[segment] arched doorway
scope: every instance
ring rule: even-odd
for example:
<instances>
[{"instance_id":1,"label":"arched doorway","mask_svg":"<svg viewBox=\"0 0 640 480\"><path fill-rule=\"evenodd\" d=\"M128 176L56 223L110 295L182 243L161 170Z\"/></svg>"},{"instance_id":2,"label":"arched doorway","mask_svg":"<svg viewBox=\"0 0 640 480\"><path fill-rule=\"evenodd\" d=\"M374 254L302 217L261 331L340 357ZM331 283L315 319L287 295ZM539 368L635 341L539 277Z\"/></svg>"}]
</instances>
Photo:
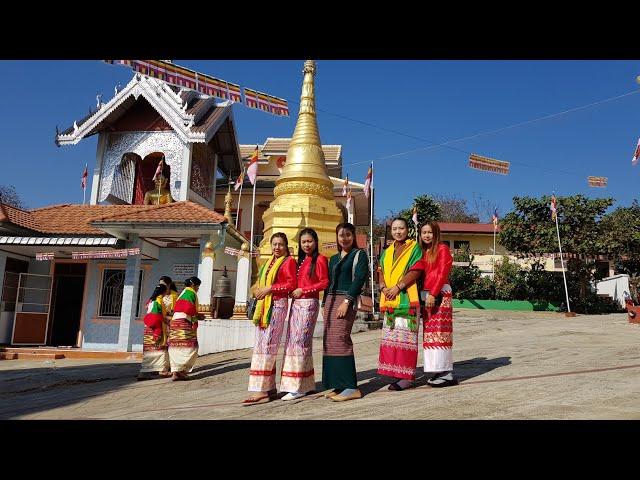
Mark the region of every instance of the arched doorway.
<instances>
[{"instance_id":1,"label":"arched doorway","mask_svg":"<svg viewBox=\"0 0 640 480\"><path fill-rule=\"evenodd\" d=\"M164 158L164 154L161 152L153 152L137 162L136 167L132 205L142 205L144 202L144 196L146 192L154 189L155 185L153 178L160 160ZM162 173L165 178L170 179L170 167L165 161Z\"/></svg>"}]
</instances>

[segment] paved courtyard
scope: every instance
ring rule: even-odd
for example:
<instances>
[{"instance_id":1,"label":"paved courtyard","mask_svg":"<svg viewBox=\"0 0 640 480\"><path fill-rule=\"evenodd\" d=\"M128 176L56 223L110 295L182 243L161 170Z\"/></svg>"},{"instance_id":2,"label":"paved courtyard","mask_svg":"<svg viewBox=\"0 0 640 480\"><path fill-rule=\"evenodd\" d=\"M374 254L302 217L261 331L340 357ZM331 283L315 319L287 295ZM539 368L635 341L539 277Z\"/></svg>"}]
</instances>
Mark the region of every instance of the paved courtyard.
<instances>
[{"instance_id":1,"label":"paved courtyard","mask_svg":"<svg viewBox=\"0 0 640 480\"><path fill-rule=\"evenodd\" d=\"M640 325L628 324L625 314L586 315L570 318L555 313L454 310L454 366L461 385L440 389L430 388L421 377L418 388L400 393L386 390L388 379L378 377L375 371L381 330L353 334L359 385L365 395L363 399L341 403L331 402L318 393L290 402L276 401L266 404L245 407L239 404L246 396L251 350L245 349L199 357L190 382L174 382L164 379L136 382L139 363L129 361L63 360L48 361L0 360L0 419L407 419L640 419ZM314 343L314 358L317 382L322 376L322 341L317 338ZM422 374L420 357L418 374Z\"/></svg>"}]
</instances>

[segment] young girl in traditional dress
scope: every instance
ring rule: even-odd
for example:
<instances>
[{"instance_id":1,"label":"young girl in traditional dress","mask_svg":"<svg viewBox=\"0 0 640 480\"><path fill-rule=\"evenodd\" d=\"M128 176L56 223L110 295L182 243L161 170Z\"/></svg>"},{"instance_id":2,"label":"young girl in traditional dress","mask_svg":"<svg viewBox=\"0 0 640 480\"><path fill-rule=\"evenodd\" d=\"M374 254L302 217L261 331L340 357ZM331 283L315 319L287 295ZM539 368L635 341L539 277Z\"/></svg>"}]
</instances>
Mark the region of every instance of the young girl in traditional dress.
<instances>
[{"instance_id":1,"label":"young girl in traditional dress","mask_svg":"<svg viewBox=\"0 0 640 480\"><path fill-rule=\"evenodd\" d=\"M397 218L392 221L391 230L394 242L384 250L380 258L380 288L381 292L380 310L384 315L384 320L378 366L378 374L393 377L397 380L389 386L389 390L399 391L414 387L415 374L418 354L418 325L419 297L418 290L414 282L420 276L420 272L413 272L405 278L408 272L422 257L422 250L416 241L408 238L408 224L404 218Z\"/></svg>"},{"instance_id":2,"label":"young girl in traditional dress","mask_svg":"<svg viewBox=\"0 0 640 480\"><path fill-rule=\"evenodd\" d=\"M275 384L276 370L276 359L278 348L288 313L288 296L296 287L296 262L289 254L287 235L281 232L273 233L270 241L272 249L272 254L261 268L258 275L258 284L255 293L255 297L258 301L254 312L253 321L256 326L256 333L250 371L249 385L248 390L253 393L242 402L244 406L268 402L275 398L277 393Z\"/></svg>"},{"instance_id":3,"label":"young girl in traditional dress","mask_svg":"<svg viewBox=\"0 0 640 480\"><path fill-rule=\"evenodd\" d=\"M143 357L140 372L137 378L139 380L146 380L161 377L166 377L171 376L167 346L168 324L171 318L168 314L164 304L164 300L168 295L168 288L163 284L158 284L155 288L147 303L147 312L144 318Z\"/></svg>"},{"instance_id":4,"label":"young girl in traditional dress","mask_svg":"<svg viewBox=\"0 0 640 480\"><path fill-rule=\"evenodd\" d=\"M424 372L431 375L427 383L433 387L445 387L459 383L453 375L452 340L452 292L448 278L453 261L448 245L441 242L441 234L439 224L433 221L420 226L420 243L424 253L421 261L416 263L411 269L415 271L421 271L423 275L423 295L425 299L425 305L422 311L423 327Z\"/></svg>"},{"instance_id":5,"label":"young girl in traditional dress","mask_svg":"<svg viewBox=\"0 0 640 480\"><path fill-rule=\"evenodd\" d=\"M179 296L176 285L169 276L161 276L159 280L159 284L163 284L167 286L168 290L167 294L163 298L163 302L167 311L167 315L172 316L174 312L176 302Z\"/></svg>"},{"instance_id":6,"label":"young girl in traditional dress","mask_svg":"<svg viewBox=\"0 0 640 480\"><path fill-rule=\"evenodd\" d=\"M349 223L341 223L336 228L338 254L332 256L329 262L329 284L324 298L323 379L324 388L332 390L324 396L334 401L344 401L361 398L363 393L357 388L357 380L351 333L356 314L356 303L368 276L368 259L365 251L357 248L355 227Z\"/></svg>"},{"instance_id":7,"label":"young girl in traditional dress","mask_svg":"<svg viewBox=\"0 0 640 480\"><path fill-rule=\"evenodd\" d=\"M175 310L170 324L169 345L169 356L171 365L172 381L187 380L187 374L192 368L197 358L198 350L197 334L198 308L197 292L201 283L200 279L194 276L185 280L185 287L175 304Z\"/></svg>"},{"instance_id":8,"label":"young girl in traditional dress","mask_svg":"<svg viewBox=\"0 0 640 480\"><path fill-rule=\"evenodd\" d=\"M297 266L297 287L291 294L292 302L286 342L284 364L281 377L280 391L288 392L282 399L286 401L302 397L315 388L315 382L312 351L313 335L319 311L319 293L325 290L329 284L328 273L328 262L325 256L319 254L317 233L312 228L305 228L300 233L298 239L299 250Z\"/></svg>"}]
</instances>

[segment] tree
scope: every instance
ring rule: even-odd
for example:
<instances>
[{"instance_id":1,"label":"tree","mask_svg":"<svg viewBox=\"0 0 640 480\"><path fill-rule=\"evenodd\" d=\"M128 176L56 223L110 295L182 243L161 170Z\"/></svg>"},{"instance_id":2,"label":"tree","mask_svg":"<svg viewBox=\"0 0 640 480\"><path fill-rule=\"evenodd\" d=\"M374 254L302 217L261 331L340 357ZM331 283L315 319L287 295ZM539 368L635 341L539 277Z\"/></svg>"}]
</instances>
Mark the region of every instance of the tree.
<instances>
[{"instance_id":1,"label":"tree","mask_svg":"<svg viewBox=\"0 0 640 480\"><path fill-rule=\"evenodd\" d=\"M432 198L441 206L441 216L440 221L444 222L461 223L479 223L479 216L469 212L467 205L467 200L451 195L436 195Z\"/></svg>"},{"instance_id":2,"label":"tree","mask_svg":"<svg viewBox=\"0 0 640 480\"><path fill-rule=\"evenodd\" d=\"M420 195L415 198L413 204L410 208L402 210L398 213L398 216L407 220L409 227L409 238L416 238L416 229L412 219L413 211L414 206L417 207L418 219L420 223L428 221L441 221L442 215L442 209L439 203L437 203L430 195Z\"/></svg>"},{"instance_id":3,"label":"tree","mask_svg":"<svg viewBox=\"0 0 640 480\"><path fill-rule=\"evenodd\" d=\"M601 223L600 248L610 256L615 261L615 271L630 275L631 294L637 298L640 281L640 204L635 199L630 207L620 207L603 217Z\"/></svg>"},{"instance_id":4,"label":"tree","mask_svg":"<svg viewBox=\"0 0 640 480\"><path fill-rule=\"evenodd\" d=\"M12 185L9 186L5 185L0 185L0 203L2 203L23 209L26 207L24 203L16 191L15 187Z\"/></svg>"},{"instance_id":5,"label":"tree","mask_svg":"<svg viewBox=\"0 0 640 480\"><path fill-rule=\"evenodd\" d=\"M594 310L597 303L595 294L589 287L595 279L595 263L593 257L599 254L607 253L607 248L603 243L601 221L606 211L614 202L613 198L589 199L581 194L569 197L557 197L558 224L564 253L580 254L582 259L572 258L566 265L568 276L567 280L570 300L576 311L590 309ZM498 242L516 255L552 253L558 251L557 237L555 222L551 219L550 208L551 197L543 196L539 198L525 197L513 197L514 210L506 215L500 222L501 231L498 235Z\"/></svg>"}]
</instances>

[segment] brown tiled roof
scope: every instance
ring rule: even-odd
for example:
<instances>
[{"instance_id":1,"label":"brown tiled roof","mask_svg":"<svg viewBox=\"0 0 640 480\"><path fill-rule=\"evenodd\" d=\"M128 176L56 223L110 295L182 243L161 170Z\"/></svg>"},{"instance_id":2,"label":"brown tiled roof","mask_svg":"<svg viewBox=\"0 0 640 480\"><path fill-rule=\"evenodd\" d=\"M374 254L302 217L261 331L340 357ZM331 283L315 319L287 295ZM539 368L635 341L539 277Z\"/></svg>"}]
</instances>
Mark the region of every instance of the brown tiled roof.
<instances>
[{"instance_id":1,"label":"brown tiled roof","mask_svg":"<svg viewBox=\"0 0 640 480\"><path fill-rule=\"evenodd\" d=\"M493 234L493 223L482 224L484 223L447 223L443 222L439 224L442 233L480 233ZM500 228L498 227L497 231L500 231Z\"/></svg>"},{"instance_id":2,"label":"brown tiled roof","mask_svg":"<svg viewBox=\"0 0 640 480\"><path fill-rule=\"evenodd\" d=\"M292 138L275 138L269 137L263 146L259 146L260 155L259 159L266 159L267 157L263 156L262 151L273 152L287 152ZM330 162L338 162L341 156L342 145L322 145L323 152L325 156L325 161ZM240 145L240 150L242 158L250 157L255 148L255 145Z\"/></svg>"},{"instance_id":3,"label":"brown tiled roof","mask_svg":"<svg viewBox=\"0 0 640 480\"><path fill-rule=\"evenodd\" d=\"M36 230L42 233L55 234L77 234L106 235L103 231L96 228L90 225L91 222L104 216L127 212L128 213L142 209L149 208L149 206L131 205L84 205L62 204L36 209L30 212L33 216L37 224Z\"/></svg>"},{"instance_id":4,"label":"brown tiled roof","mask_svg":"<svg viewBox=\"0 0 640 480\"><path fill-rule=\"evenodd\" d=\"M221 223L227 220L224 216L196 203L188 201L183 201L167 204L145 206L137 210L130 210L126 212L118 212L98 218L94 218L94 222L117 223L123 222L144 223L178 222L183 223Z\"/></svg>"},{"instance_id":5,"label":"brown tiled roof","mask_svg":"<svg viewBox=\"0 0 640 480\"><path fill-rule=\"evenodd\" d=\"M31 212L6 204L0 203L0 222L7 222L25 228L33 230L37 230L37 224Z\"/></svg>"}]
</instances>

